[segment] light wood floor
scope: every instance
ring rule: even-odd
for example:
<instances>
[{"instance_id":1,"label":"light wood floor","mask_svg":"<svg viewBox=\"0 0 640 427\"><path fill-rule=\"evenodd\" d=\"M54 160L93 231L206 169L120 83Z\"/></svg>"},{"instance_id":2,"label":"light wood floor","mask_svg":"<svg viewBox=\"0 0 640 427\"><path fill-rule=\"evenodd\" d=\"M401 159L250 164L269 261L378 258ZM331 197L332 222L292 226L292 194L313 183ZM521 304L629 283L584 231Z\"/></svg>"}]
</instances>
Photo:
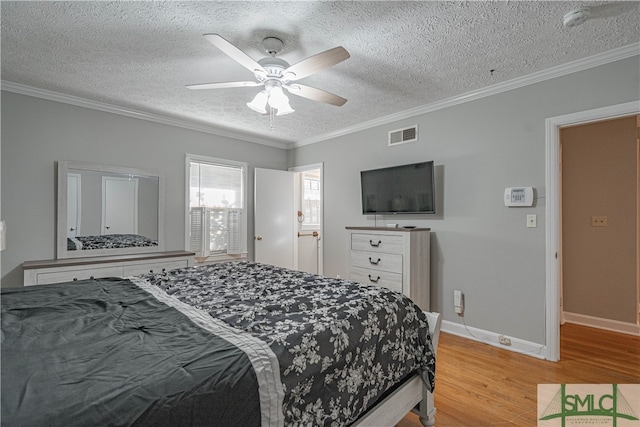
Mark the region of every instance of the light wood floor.
<instances>
[{"instance_id":1,"label":"light wood floor","mask_svg":"<svg viewBox=\"0 0 640 427\"><path fill-rule=\"evenodd\" d=\"M436 369L436 381L435 402L437 427L526 426L535 426L537 415L537 384L605 383L610 384L640 383L640 337L633 336L584 327L567 323L561 327L561 353L559 362L550 362L512 352L445 333L441 333ZM395 427L421 427L418 417L410 413Z\"/></svg>"}]
</instances>

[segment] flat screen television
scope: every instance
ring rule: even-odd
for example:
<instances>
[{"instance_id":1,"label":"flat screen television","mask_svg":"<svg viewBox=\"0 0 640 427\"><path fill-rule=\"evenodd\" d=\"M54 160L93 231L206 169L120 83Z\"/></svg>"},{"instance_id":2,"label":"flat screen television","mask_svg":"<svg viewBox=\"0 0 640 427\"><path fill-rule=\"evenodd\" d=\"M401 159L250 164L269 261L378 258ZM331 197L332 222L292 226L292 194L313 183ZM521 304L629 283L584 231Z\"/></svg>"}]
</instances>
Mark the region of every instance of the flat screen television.
<instances>
[{"instance_id":1,"label":"flat screen television","mask_svg":"<svg viewBox=\"0 0 640 427\"><path fill-rule=\"evenodd\" d=\"M371 170L361 171L362 212L366 215L405 214L436 214L435 203L434 167L433 161L423 162Z\"/></svg>"}]
</instances>

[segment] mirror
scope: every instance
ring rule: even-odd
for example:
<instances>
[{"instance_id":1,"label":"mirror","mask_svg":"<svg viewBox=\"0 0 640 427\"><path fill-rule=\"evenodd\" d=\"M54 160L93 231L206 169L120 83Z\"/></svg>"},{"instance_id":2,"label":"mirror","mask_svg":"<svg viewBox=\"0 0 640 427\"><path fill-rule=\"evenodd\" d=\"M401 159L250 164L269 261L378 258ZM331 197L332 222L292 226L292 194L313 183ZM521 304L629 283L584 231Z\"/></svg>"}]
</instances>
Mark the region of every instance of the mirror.
<instances>
[{"instance_id":1,"label":"mirror","mask_svg":"<svg viewBox=\"0 0 640 427\"><path fill-rule=\"evenodd\" d=\"M87 163L67 161L58 161L57 235L57 258L69 258L158 252L163 251L164 179L159 175L143 170Z\"/></svg>"}]
</instances>

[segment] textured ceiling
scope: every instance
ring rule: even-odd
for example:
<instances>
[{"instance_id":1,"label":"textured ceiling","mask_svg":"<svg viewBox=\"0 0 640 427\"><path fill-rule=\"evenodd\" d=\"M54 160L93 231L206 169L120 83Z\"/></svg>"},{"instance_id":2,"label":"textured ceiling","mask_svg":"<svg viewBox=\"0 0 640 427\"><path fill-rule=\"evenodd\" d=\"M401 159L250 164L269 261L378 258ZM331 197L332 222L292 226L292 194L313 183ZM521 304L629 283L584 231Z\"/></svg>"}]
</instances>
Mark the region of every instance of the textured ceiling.
<instances>
[{"instance_id":1,"label":"textured ceiling","mask_svg":"<svg viewBox=\"0 0 640 427\"><path fill-rule=\"evenodd\" d=\"M203 124L230 134L246 135L249 140L275 141L284 145L317 138L392 115L640 41L640 2L513 1L487 2L386 1L380 2L305 1L297 2L189 2L175 1L139 2L71 2L1 1L2 81L58 92L120 107ZM245 80L253 80L252 74L201 37L206 33L218 33L256 60L266 56L260 43L265 36L277 36L286 43L279 56L291 64L336 46L344 46L352 58L299 82L348 98L347 104L339 108L292 95L289 100L296 113L276 118L274 131L269 128L269 117L250 110L246 105L260 89L256 87L190 91L184 88L188 84ZM578 27L564 28L563 15L581 4L591 6L592 18Z\"/></svg>"}]
</instances>

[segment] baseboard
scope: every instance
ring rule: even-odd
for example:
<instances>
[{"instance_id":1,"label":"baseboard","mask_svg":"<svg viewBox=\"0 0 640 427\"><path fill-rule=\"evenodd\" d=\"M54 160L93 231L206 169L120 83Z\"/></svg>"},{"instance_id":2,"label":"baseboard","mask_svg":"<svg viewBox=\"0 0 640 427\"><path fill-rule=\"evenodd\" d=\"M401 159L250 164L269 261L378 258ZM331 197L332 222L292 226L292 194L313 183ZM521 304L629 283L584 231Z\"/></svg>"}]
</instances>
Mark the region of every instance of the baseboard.
<instances>
[{"instance_id":1,"label":"baseboard","mask_svg":"<svg viewBox=\"0 0 640 427\"><path fill-rule=\"evenodd\" d=\"M601 318L576 313L564 312L564 320L569 323L577 324L610 331L632 335L636 336L640 336L640 327L636 324Z\"/></svg>"},{"instance_id":2,"label":"baseboard","mask_svg":"<svg viewBox=\"0 0 640 427\"><path fill-rule=\"evenodd\" d=\"M531 342L508 336L507 337L510 341L510 345L499 344L499 338L505 335L472 327L468 327L462 324L444 320L442 322L441 331L476 341L485 343L499 348L519 353L541 359L546 359L546 346L541 344Z\"/></svg>"}]
</instances>

